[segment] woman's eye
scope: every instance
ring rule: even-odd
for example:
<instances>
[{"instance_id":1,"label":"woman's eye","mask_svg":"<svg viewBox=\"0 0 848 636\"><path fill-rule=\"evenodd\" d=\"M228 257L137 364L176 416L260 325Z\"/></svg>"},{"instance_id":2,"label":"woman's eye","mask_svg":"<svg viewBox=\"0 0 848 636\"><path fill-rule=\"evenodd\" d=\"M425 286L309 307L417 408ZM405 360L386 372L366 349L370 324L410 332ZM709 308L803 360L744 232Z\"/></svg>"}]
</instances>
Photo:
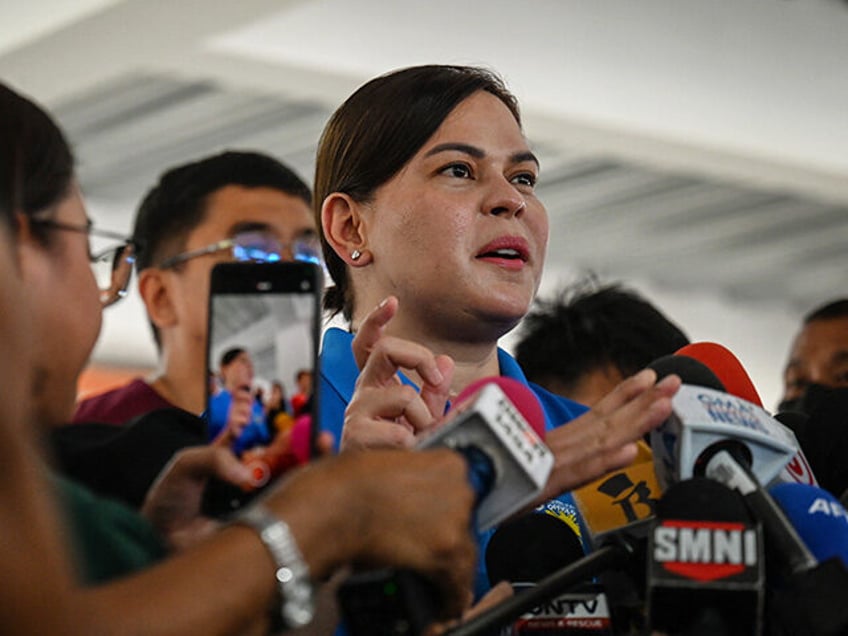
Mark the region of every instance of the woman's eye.
<instances>
[{"instance_id":1,"label":"woman's eye","mask_svg":"<svg viewBox=\"0 0 848 636\"><path fill-rule=\"evenodd\" d=\"M472 177L470 167L464 164L458 163L456 164L452 164L446 167L442 171L442 173L452 177L461 178L468 178Z\"/></svg>"},{"instance_id":2,"label":"woman's eye","mask_svg":"<svg viewBox=\"0 0 848 636\"><path fill-rule=\"evenodd\" d=\"M536 186L537 180L536 174L530 173L522 173L513 177L512 182L517 185L524 186L532 188Z\"/></svg>"}]
</instances>

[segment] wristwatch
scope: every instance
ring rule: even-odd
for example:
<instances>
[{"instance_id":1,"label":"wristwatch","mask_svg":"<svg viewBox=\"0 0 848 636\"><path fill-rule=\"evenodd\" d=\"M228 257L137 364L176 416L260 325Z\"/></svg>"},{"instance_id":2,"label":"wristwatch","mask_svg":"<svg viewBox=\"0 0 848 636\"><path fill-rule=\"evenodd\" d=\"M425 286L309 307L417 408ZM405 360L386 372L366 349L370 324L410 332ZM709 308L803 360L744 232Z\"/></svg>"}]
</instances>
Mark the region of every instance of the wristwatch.
<instances>
[{"instance_id":1,"label":"wristwatch","mask_svg":"<svg viewBox=\"0 0 848 636\"><path fill-rule=\"evenodd\" d=\"M281 598L281 616L286 626L290 628L300 627L310 623L315 613L314 592L308 568L288 526L283 520L274 515L263 505L257 502L249 506L234 517L233 522L245 525L256 531L276 564L276 577Z\"/></svg>"}]
</instances>

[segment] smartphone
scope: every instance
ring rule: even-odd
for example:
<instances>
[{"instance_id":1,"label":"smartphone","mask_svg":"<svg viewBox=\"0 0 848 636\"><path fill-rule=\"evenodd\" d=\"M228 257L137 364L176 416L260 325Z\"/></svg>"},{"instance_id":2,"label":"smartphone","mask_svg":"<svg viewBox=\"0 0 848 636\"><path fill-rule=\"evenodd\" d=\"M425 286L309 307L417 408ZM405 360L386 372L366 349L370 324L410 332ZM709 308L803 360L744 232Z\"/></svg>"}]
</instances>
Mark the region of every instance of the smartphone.
<instances>
[{"instance_id":1,"label":"smartphone","mask_svg":"<svg viewBox=\"0 0 848 636\"><path fill-rule=\"evenodd\" d=\"M206 358L207 377L205 416L209 442L228 445L251 471L252 485L245 489L214 481L207 490L203 511L214 516L224 516L238 509L287 470L306 462L315 455L318 424L318 352L321 323L322 269L314 263L296 261L270 263L232 262L216 264L211 273Z\"/></svg>"}]
</instances>

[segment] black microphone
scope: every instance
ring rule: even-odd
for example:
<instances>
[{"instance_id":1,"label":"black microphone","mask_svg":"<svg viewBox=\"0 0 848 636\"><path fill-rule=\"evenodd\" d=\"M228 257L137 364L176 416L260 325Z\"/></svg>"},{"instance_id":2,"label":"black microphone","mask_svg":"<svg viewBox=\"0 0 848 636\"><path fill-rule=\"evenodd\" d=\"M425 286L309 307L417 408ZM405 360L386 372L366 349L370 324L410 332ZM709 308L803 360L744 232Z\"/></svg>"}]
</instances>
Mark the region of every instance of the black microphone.
<instances>
[{"instance_id":1,"label":"black microphone","mask_svg":"<svg viewBox=\"0 0 848 636\"><path fill-rule=\"evenodd\" d=\"M657 504L657 519L649 540L647 572L647 603L649 623L653 630L671 634L700 635L749 635L762 633L764 597L764 569L761 532L738 493L717 482L703 478L692 478L671 486Z\"/></svg>"},{"instance_id":2,"label":"black microphone","mask_svg":"<svg viewBox=\"0 0 848 636\"><path fill-rule=\"evenodd\" d=\"M446 632L446 636L480 636L509 624L541 604L596 577L600 577L604 588L609 592L610 587L606 582L604 575L611 571L627 576L635 586L644 580L645 548L647 537L652 520L648 519L627 525L599 536L597 550L543 578L534 586ZM611 606L615 606L615 600L611 600Z\"/></svg>"},{"instance_id":3,"label":"black microphone","mask_svg":"<svg viewBox=\"0 0 848 636\"><path fill-rule=\"evenodd\" d=\"M576 518L576 509L566 510L562 502L554 500L538 507L535 511L509 520L500 525L491 538L486 548L485 558L491 585L508 580L518 596L534 587L538 581L579 560L584 554ZM524 635L543 636L555 634L561 636L609 636L613 634L609 603L600 584L585 583L541 603L521 616L501 635L517 636Z\"/></svg>"}]
</instances>

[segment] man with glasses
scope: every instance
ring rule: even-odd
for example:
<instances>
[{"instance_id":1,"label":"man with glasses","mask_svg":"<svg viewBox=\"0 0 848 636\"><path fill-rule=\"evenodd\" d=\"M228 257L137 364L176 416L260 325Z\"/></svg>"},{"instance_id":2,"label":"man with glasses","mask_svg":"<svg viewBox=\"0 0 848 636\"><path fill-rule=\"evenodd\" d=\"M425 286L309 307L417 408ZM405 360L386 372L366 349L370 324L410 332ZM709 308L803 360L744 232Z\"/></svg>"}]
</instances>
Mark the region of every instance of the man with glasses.
<instances>
[{"instance_id":1,"label":"man with glasses","mask_svg":"<svg viewBox=\"0 0 848 636\"><path fill-rule=\"evenodd\" d=\"M120 424L151 411L175 407L196 415L203 411L207 376L205 357L210 270L217 263L229 260L307 260L320 263L320 245L310 210L311 198L310 188L290 170L272 158L257 153L229 151L170 169L146 195L137 213L133 235L138 284L159 353L160 369L150 378L134 380L125 386L80 402L73 421Z\"/></svg>"}]
</instances>

